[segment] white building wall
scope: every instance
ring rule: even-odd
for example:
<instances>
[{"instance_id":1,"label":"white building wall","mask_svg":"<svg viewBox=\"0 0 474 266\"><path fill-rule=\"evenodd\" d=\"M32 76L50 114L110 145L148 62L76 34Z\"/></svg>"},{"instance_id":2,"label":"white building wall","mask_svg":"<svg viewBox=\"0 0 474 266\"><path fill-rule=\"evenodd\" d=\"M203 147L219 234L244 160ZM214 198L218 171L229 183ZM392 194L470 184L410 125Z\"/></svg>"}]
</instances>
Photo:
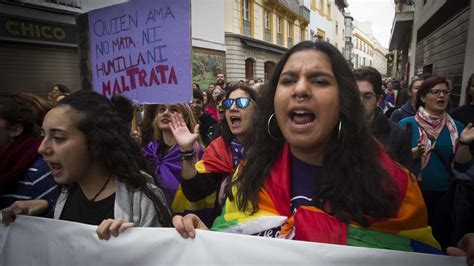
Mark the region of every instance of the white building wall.
<instances>
[{"instance_id":1,"label":"white building wall","mask_svg":"<svg viewBox=\"0 0 474 266\"><path fill-rule=\"evenodd\" d=\"M191 6L192 46L195 47L205 48L214 50L225 51L224 20L224 1L212 0L191 0ZM212 11L212 15L207 15Z\"/></svg>"},{"instance_id":2,"label":"white building wall","mask_svg":"<svg viewBox=\"0 0 474 266\"><path fill-rule=\"evenodd\" d=\"M342 54L345 46L345 27L344 23L345 23L343 14L338 8L335 4L332 9L333 15L332 14L333 20L333 35L334 43L335 45L337 42L337 47ZM337 24L337 30L336 27L336 22Z\"/></svg>"},{"instance_id":3,"label":"white building wall","mask_svg":"<svg viewBox=\"0 0 474 266\"><path fill-rule=\"evenodd\" d=\"M332 44L334 43L333 36L333 30L332 21L329 21L327 17L320 14L319 11L315 11L311 9L310 10L310 22L308 26L308 30L313 30L315 34L317 34L317 30L318 28L325 32L326 42L329 38L329 42ZM308 39L312 40L314 36L309 36L310 38Z\"/></svg>"}]
</instances>

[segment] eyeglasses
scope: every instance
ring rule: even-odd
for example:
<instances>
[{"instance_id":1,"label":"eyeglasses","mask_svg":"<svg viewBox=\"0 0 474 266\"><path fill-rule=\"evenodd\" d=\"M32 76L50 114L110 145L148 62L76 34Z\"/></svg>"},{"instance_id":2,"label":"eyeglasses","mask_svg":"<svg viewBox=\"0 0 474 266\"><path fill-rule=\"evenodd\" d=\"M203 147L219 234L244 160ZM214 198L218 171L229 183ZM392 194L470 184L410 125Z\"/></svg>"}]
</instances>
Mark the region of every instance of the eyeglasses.
<instances>
[{"instance_id":1,"label":"eyeglasses","mask_svg":"<svg viewBox=\"0 0 474 266\"><path fill-rule=\"evenodd\" d=\"M376 96L377 95L373 92L367 92L360 95L362 101L368 101L372 99L372 98Z\"/></svg>"},{"instance_id":2,"label":"eyeglasses","mask_svg":"<svg viewBox=\"0 0 474 266\"><path fill-rule=\"evenodd\" d=\"M439 95L441 94L439 93L443 93L445 95L449 95L451 94L451 90L449 89L444 90L440 89L433 89L435 88L429 90L429 92L430 94L438 96Z\"/></svg>"},{"instance_id":3,"label":"eyeglasses","mask_svg":"<svg viewBox=\"0 0 474 266\"><path fill-rule=\"evenodd\" d=\"M245 97L238 97L240 98L232 99L226 99L222 101L222 105L225 110L230 109L234 103L234 100L238 108L246 108L248 107L250 102L254 102L253 101L251 98Z\"/></svg>"}]
</instances>

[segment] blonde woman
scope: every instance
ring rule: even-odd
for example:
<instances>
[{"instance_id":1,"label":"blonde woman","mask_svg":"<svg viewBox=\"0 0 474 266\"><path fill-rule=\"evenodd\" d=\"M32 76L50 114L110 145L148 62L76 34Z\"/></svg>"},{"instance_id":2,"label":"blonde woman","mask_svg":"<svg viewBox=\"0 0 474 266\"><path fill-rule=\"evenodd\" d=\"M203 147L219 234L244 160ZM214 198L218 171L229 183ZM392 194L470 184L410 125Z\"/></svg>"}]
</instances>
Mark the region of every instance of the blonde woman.
<instances>
[{"instance_id":1,"label":"blonde woman","mask_svg":"<svg viewBox=\"0 0 474 266\"><path fill-rule=\"evenodd\" d=\"M203 146L200 140L190 151L181 151L171 131L170 125L172 114L179 114L183 117L187 127L191 131L200 130L190 108L187 104L159 104L146 107L143 131L144 131L143 140L144 145L142 149L144 156L150 161L154 168L154 178L156 183L161 185L167 197L168 203L172 203L171 202L181 181L181 175L182 161L191 160L197 160L202 156L203 150Z\"/></svg>"}]
</instances>

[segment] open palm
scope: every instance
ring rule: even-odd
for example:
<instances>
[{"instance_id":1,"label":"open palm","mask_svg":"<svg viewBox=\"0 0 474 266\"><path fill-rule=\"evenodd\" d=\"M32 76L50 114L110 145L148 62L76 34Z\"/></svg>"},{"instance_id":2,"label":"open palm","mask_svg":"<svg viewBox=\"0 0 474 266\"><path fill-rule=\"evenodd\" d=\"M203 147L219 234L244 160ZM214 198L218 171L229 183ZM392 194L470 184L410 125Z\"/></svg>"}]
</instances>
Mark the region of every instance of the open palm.
<instances>
[{"instance_id":1,"label":"open palm","mask_svg":"<svg viewBox=\"0 0 474 266\"><path fill-rule=\"evenodd\" d=\"M171 115L170 127L173 135L177 143L182 149L187 150L191 150L194 144L197 140L199 136L199 124L195 126L193 134L190 132L181 114L175 113Z\"/></svg>"}]
</instances>

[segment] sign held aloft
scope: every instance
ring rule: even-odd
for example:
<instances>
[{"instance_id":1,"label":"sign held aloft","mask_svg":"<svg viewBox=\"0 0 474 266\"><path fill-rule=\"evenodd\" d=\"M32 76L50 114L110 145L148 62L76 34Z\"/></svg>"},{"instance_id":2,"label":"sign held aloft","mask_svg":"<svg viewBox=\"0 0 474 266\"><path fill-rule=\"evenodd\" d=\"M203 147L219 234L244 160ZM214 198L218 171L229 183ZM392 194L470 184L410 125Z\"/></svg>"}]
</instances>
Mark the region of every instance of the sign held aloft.
<instances>
[{"instance_id":1,"label":"sign held aloft","mask_svg":"<svg viewBox=\"0 0 474 266\"><path fill-rule=\"evenodd\" d=\"M90 69L92 76L92 86L95 91L108 97L117 94L121 94L138 102L147 104L189 102L191 98L191 84L192 80L191 55L190 10L190 0L135 0L135 1L91 11L88 16L89 22L90 56Z\"/></svg>"}]
</instances>

